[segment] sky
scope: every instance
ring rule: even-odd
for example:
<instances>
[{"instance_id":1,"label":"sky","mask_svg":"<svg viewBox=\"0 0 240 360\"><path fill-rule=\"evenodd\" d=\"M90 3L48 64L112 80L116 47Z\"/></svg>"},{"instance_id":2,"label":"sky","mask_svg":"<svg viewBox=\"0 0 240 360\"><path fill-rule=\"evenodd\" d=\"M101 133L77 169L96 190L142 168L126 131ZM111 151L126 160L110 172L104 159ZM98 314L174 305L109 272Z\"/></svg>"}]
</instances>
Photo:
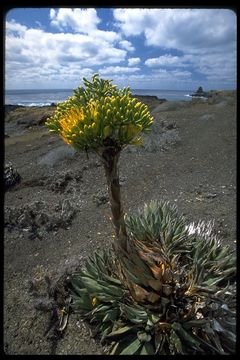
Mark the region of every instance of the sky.
<instances>
[{"instance_id":1,"label":"sky","mask_svg":"<svg viewBox=\"0 0 240 360\"><path fill-rule=\"evenodd\" d=\"M201 85L204 90L219 89L236 89L236 15L231 9L211 8L102 8L65 8L13 8L6 14L5 23L5 89L73 89L82 85L82 77L90 79L95 73L99 73L100 77L110 79L120 87L129 86L134 89L196 90Z\"/></svg>"}]
</instances>

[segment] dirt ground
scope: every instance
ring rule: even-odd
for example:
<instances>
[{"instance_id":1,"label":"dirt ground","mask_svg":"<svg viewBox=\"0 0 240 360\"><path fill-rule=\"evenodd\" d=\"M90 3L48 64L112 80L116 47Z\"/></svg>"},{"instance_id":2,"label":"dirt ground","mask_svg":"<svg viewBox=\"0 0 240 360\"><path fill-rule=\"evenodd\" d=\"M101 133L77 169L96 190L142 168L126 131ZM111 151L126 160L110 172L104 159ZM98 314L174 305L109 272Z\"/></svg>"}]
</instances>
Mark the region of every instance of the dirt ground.
<instances>
[{"instance_id":1,"label":"dirt ground","mask_svg":"<svg viewBox=\"0 0 240 360\"><path fill-rule=\"evenodd\" d=\"M92 154L76 153L57 136L48 132L44 125L37 125L33 122L29 128L24 122L17 123L16 115L13 121L8 116L5 126L5 132L10 136L5 138L5 163L11 162L22 177L21 183L5 193L4 203L5 221L4 252L4 348L5 354L22 355L64 354L70 355L104 354L105 349L99 342L91 337L91 329L75 314L71 314L63 338L54 342L53 338L47 330L50 313L37 310L39 302L49 301L45 276L49 277L53 283L80 264L97 248L108 247L113 239L113 229L110 219L110 210L104 173L99 160ZM150 107L156 120L152 133L145 136L145 147L137 149L126 149L122 152L119 165L122 196L125 212L130 213L153 199L163 199L177 205L179 212L185 214L189 222L203 220L215 220L214 228L223 242L235 249L236 243L236 98L232 96L222 96L212 103L206 102L163 102Z\"/></svg>"}]
</instances>

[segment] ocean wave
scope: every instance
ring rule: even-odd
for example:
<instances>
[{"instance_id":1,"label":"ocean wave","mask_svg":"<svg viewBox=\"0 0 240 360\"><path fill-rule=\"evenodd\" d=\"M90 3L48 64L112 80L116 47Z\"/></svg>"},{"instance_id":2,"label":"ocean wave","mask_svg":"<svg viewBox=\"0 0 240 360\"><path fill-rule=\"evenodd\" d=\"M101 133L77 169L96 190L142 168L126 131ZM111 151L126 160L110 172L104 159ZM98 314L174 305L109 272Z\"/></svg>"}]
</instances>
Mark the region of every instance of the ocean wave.
<instances>
[{"instance_id":1,"label":"ocean wave","mask_svg":"<svg viewBox=\"0 0 240 360\"><path fill-rule=\"evenodd\" d=\"M202 96L197 96L193 95L195 96L188 94L183 95L186 97L189 97L193 99L193 98L197 98L206 100L209 98Z\"/></svg>"},{"instance_id":2,"label":"ocean wave","mask_svg":"<svg viewBox=\"0 0 240 360\"><path fill-rule=\"evenodd\" d=\"M53 104L55 105L59 103L57 102L37 102L27 103L23 102L20 102L16 103L4 104L7 106L9 105L30 107L37 107L52 106Z\"/></svg>"}]
</instances>

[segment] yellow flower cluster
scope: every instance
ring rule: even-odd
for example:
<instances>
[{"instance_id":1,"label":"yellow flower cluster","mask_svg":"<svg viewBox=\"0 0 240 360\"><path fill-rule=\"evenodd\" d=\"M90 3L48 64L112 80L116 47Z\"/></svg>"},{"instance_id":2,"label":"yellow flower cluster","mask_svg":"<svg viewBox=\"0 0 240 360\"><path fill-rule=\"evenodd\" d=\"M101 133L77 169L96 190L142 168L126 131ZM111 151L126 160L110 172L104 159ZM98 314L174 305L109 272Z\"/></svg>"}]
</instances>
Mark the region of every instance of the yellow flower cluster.
<instances>
[{"instance_id":1,"label":"yellow flower cluster","mask_svg":"<svg viewBox=\"0 0 240 360\"><path fill-rule=\"evenodd\" d=\"M120 95L104 96L97 98L93 98L88 101L86 105L81 105L76 95L71 97L66 101L58 106L55 115L48 119L46 124L51 131L59 133L65 142L71 145L78 150L89 148L97 149L108 144L107 139L113 140L116 145L121 147L127 144L137 144L141 143L141 137L139 133L149 131L153 120L146 105L140 102L130 94Z\"/></svg>"}]
</instances>

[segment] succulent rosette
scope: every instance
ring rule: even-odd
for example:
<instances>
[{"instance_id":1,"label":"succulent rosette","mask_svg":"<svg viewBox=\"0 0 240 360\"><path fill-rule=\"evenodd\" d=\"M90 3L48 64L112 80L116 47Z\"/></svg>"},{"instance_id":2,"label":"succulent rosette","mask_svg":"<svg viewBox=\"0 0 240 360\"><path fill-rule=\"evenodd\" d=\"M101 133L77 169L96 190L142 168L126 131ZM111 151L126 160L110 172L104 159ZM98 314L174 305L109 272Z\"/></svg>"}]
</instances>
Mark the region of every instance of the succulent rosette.
<instances>
[{"instance_id":1,"label":"succulent rosette","mask_svg":"<svg viewBox=\"0 0 240 360\"><path fill-rule=\"evenodd\" d=\"M188 225L185 218L177 213L177 209L167 203L152 201L137 213L126 218L127 231L130 235L128 253L116 254L110 250L98 250L87 260L85 269L72 276L73 294L73 308L93 325L102 342L109 344L111 354L187 355L194 354L234 354L236 344L236 288L234 281L236 274L236 257L228 246L224 246L214 234L212 224L200 222Z\"/></svg>"}]
</instances>

